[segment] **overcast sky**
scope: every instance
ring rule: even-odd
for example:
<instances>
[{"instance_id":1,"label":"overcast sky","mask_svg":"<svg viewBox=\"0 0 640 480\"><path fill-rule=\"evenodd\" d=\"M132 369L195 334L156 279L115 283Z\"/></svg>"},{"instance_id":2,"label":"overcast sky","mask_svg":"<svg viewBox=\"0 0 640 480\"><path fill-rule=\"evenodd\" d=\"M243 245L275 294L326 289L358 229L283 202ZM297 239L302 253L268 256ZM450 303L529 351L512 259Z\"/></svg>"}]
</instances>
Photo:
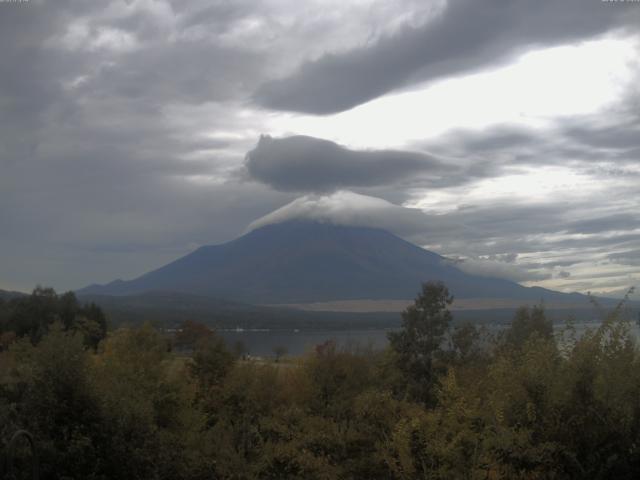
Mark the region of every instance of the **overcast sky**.
<instances>
[{"instance_id":1,"label":"overcast sky","mask_svg":"<svg viewBox=\"0 0 640 480\"><path fill-rule=\"evenodd\" d=\"M303 216L387 228L407 239L460 262L461 268L565 291L615 292L640 283L640 2L588 0L463 0L453 1L399 0L113 0L25 0L0 4L0 288L28 291L39 283L62 290L139 275L206 244L222 243L265 223Z\"/></svg>"}]
</instances>

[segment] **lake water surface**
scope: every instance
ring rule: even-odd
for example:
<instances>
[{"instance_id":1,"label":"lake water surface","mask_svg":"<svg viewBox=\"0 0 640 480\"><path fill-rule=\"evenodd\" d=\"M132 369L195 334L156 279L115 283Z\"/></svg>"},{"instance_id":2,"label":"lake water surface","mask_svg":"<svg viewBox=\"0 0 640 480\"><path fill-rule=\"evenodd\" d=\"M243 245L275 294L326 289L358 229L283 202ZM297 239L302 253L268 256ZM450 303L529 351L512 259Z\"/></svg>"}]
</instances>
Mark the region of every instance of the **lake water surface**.
<instances>
[{"instance_id":1,"label":"lake water surface","mask_svg":"<svg viewBox=\"0 0 640 480\"><path fill-rule=\"evenodd\" d=\"M370 347L377 349L382 349L388 344L387 333L395 329L390 328L386 329L321 330L218 330L218 332L225 340L230 347L241 341L248 354L255 356L273 356L276 347L284 347L289 355L301 355L314 349L318 345L328 340L334 340L339 347L351 346ZM575 323L576 335L582 334L587 328L597 328L599 321ZM490 332L496 333L508 325L502 324L488 324L484 326ZM637 323L632 323L631 327L636 337L640 337L640 329ZM563 328L565 324L555 324L556 332Z\"/></svg>"}]
</instances>

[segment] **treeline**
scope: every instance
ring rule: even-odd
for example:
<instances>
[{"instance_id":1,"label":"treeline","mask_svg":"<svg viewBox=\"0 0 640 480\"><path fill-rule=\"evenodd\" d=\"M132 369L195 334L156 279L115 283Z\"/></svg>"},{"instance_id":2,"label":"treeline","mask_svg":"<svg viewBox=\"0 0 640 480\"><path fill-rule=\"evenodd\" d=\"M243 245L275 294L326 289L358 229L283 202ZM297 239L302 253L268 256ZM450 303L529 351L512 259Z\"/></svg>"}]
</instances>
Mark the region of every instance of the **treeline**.
<instances>
[{"instance_id":1,"label":"treeline","mask_svg":"<svg viewBox=\"0 0 640 480\"><path fill-rule=\"evenodd\" d=\"M27 337L33 344L37 344L43 336L47 334L52 325L57 324L66 331L77 332L81 335L86 346L96 348L101 340L105 338L107 331L107 322L104 312L94 303L81 304L73 292L68 292L59 296L52 288L43 288L39 286L33 290L31 295L17 296L7 299L0 298L0 351L4 350L17 338Z\"/></svg>"},{"instance_id":2,"label":"treeline","mask_svg":"<svg viewBox=\"0 0 640 480\"><path fill-rule=\"evenodd\" d=\"M115 330L93 348L82 328L66 327L60 315L41 335L18 334L0 354L0 435L4 440L19 427L32 431L40 449L42 478L95 479L500 479L632 479L640 470L640 354L620 307L611 312L597 329L577 337L570 325L557 338L541 307L521 307L509 328L494 338L471 325L452 327L448 306L452 300L443 284L425 284L414 305L403 313L403 328L390 336L390 346L385 351L345 350L328 341L302 357L275 364L241 360L208 328L190 322L173 342L194 349L191 358L175 355L166 337L149 326Z\"/></svg>"}]
</instances>

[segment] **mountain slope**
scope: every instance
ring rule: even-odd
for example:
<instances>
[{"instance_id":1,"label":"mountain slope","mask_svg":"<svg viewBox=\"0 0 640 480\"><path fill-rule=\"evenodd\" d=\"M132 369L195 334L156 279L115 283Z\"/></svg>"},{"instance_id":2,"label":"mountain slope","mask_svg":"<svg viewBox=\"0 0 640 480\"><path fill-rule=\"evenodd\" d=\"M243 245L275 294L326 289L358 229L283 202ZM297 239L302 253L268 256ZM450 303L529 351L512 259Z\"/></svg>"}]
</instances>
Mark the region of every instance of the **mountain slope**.
<instances>
[{"instance_id":1,"label":"mountain slope","mask_svg":"<svg viewBox=\"0 0 640 480\"><path fill-rule=\"evenodd\" d=\"M263 227L225 244L203 247L165 266L130 281L119 280L103 286L93 285L78 292L83 294L130 295L150 291L171 291L210 296L252 303L292 303L358 299L409 299L414 297L422 281L437 280L444 281L457 298L504 298L537 301L569 301L585 297L575 294L568 295L539 288L527 288L510 281L469 275L449 264L443 257L416 246L386 231L372 228L338 226L326 223L292 221Z\"/></svg>"}]
</instances>

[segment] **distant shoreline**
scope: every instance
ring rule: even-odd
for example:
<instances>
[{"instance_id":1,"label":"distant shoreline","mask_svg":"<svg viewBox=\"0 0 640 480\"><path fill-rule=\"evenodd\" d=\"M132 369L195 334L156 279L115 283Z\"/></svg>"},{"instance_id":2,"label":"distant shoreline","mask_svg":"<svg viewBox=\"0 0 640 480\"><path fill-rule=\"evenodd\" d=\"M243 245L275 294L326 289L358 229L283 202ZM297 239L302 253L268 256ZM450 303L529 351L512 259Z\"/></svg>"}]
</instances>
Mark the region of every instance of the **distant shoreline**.
<instances>
[{"instance_id":1,"label":"distant shoreline","mask_svg":"<svg viewBox=\"0 0 640 480\"><path fill-rule=\"evenodd\" d=\"M276 304L260 305L265 307L290 308L306 311L360 313L391 312L401 312L414 302L411 300L396 300L392 299L384 300L365 299L361 300L345 300L321 302ZM450 309L454 311L477 310L490 310L506 308L517 308L524 304L531 303L537 303L513 299L464 298L455 300ZM550 302L544 304L547 309L560 310L585 309L593 307L587 302L573 302L569 303L561 302Z\"/></svg>"}]
</instances>

